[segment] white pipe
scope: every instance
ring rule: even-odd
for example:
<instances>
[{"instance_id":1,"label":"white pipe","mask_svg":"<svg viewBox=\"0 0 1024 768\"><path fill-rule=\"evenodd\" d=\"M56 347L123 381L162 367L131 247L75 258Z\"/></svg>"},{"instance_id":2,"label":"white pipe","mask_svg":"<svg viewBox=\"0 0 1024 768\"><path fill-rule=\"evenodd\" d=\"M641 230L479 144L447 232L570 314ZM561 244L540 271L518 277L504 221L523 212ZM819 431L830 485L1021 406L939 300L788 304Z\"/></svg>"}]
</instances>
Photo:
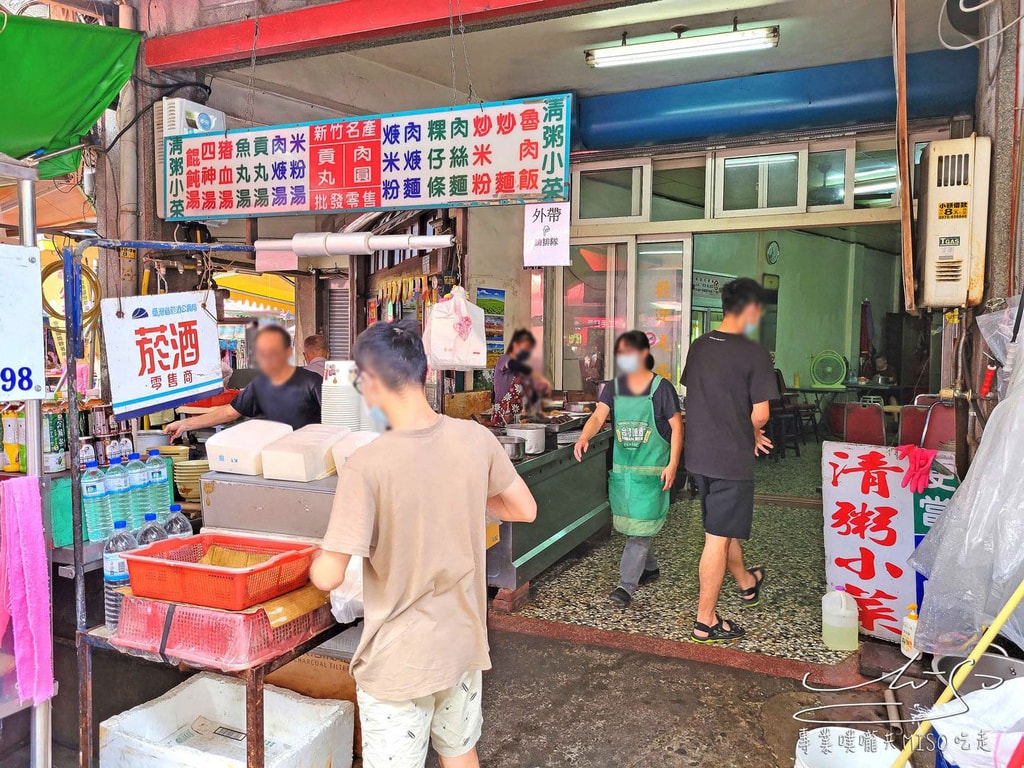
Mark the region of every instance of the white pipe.
<instances>
[{"instance_id":1,"label":"white pipe","mask_svg":"<svg viewBox=\"0 0 1024 768\"><path fill-rule=\"evenodd\" d=\"M260 241L261 247L267 250L291 250L300 257L334 256L368 254L383 250L430 250L453 247L455 237L451 235L417 236L413 235L374 235L370 233L352 233L302 233L294 235L291 241ZM288 243L287 247L278 247L278 243Z\"/></svg>"}]
</instances>

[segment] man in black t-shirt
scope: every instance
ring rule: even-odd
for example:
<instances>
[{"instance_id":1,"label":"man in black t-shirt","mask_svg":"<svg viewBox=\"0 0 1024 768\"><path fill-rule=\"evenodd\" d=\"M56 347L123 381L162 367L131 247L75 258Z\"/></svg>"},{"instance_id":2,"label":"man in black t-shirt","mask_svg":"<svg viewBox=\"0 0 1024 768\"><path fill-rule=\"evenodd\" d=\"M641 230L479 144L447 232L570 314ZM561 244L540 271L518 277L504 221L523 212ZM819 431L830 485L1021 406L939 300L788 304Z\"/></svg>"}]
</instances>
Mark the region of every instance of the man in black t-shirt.
<instances>
[{"instance_id":1,"label":"man in black t-shirt","mask_svg":"<svg viewBox=\"0 0 1024 768\"><path fill-rule=\"evenodd\" d=\"M294 429L321 422L321 395L322 377L310 371L290 365L291 336L285 329L276 325L269 325L259 329L255 339L255 357L261 373L227 405L218 406L203 414L173 422L165 426L164 431L173 440L184 432L229 423L243 417L260 418L288 424Z\"/></svg>"},{"instance_id":2,"label":"man in black t-shirt","mask_svg":"<svg viewBox=\"0 0 1024 768\"><path fill-rule=\"evenodd\" d=\"M746 634L737 623L718 617L716 609L726 569L735 577L746 608L758 605L766 571L762 565L746 569L739 540L750 538L753 513L755 455L772 450L763 428L769 419L769 401L779 398L771 356L765 348L749 338L760 322L763 305L763 291L756 281L741 277L725 285L722 291L724 318L719 328L698 338L690 347L681 382L686 388L685 405L686 413L685 466L697 485L706 537L700 564L700 596L692 640L706 644L734 641Z\"/></svg>"}]
</instances>

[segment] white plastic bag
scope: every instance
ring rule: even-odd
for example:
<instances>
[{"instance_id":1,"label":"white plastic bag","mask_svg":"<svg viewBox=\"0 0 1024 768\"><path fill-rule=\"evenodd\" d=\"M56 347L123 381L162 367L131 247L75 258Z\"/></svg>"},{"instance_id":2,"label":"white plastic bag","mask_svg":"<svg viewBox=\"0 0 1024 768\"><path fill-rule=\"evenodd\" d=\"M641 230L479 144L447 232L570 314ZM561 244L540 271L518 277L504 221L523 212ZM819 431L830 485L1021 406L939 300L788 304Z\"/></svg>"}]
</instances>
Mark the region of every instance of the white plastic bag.
<instances>
[{"instance_id":1,"label":"white plastic bag","mask_svg":"<svg viewBox=\"0 0 1024 768\"><path fill-rule=\"evenodd\" d=\"M485 368L487 355L484 322L484 310L469 302L464 288L457 286L452 289L451 297L432 306L427 312L424 327L423 340L429 366L435 370L459 370L464 371Z\"/></svg>"},{"instance_id":2,"label":"white plastic bag","mask_svg":"<svg viewBox=\"0 0 1024 768\"><path fill-rule=\"evenodd\" d=\"M364 616L363 591L363 557L352 557L346 569L344 581L340 586L330 592L330 597L332 613L338 622L344 624L351 623Z\"/></svg>"},{"instance_id":3,"label":"white plastic bag","mask_svg":"<svg viewBox=\"0 0 1024 768\"><path fill-rule=\"evenodd\" d=\"M1024 679L1013 679L997 685L997 681L986 681L986 685L995 686L988 690L978 690L933 708L926 715L941 738L943 759L959 768L990 768L1009 765L1010 759L1024 735L1024 709L1019 705L1024 699Z\"/></svg>"}]
</instances>

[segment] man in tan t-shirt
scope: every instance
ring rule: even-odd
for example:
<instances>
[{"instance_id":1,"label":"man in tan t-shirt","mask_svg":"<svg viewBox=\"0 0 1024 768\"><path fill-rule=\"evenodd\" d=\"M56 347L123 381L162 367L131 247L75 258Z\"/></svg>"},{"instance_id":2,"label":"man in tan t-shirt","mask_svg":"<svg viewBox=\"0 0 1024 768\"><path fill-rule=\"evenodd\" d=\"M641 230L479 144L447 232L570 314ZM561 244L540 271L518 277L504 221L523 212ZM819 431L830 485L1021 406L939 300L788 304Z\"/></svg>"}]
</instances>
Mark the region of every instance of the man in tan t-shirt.
<instances>
[{"instance_id":1,"label":"man in tan t-shirt","mask_svg":"<svg viewBox=\"0 0 1024 768\"><path fill-rule=\"evenodd\" d=\"M331 517L321 550L311 568L312 583L327 591L340 585L351 556L363 556L365 627L350 667L357 683L365 768L423 768L430 740L445 768L475 768L479 765L475 746L481 733L481 672L490 668L486 628L485 539L486 516L527 523L536 517L536 502L492 433L476 423L441 417L430 408L424 393L427 361L415 321L371 325L357 340L354 351L358 374L356 382L371 410L390 424L391 430L353 454L341 469Z\"/></svg>"}]
</instances>

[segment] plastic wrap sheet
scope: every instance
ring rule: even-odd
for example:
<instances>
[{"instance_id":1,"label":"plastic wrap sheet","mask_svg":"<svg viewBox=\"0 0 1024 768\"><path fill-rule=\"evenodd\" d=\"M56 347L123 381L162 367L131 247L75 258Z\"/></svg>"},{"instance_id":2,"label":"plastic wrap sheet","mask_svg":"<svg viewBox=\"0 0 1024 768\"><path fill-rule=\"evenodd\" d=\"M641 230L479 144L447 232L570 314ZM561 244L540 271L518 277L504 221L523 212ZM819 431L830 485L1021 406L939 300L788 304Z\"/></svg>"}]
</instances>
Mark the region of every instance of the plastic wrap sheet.
<instances>
[{"instance_id":1,"label":"plastic wrap sheet","mask_svg":"<svg viewBox=\"0 0 1024 768\"><path fill-rule=\"evenodd\" d=\"M985 625L989 624L1024 578L1024 365L1016 365L1006 396L993 410L969 472L938 521L909 560L912 566L930 579L925 587L915 642L918 650L938 654L958 653L974 644ZM1004 635L1024 647L1024 607L1018 608L1002 630Z\"/></svg>"},{"instance_id":2,"label":"plastic wrap sheet","mask_svg":"<svg viewBox=\"0 0 1024 768\"><path fill-rule=\"evenodd\" d=\"M331 607L334 618L340 623L345 624L352 623L364 616L363 591L363 557L352 557L348 563L343 584L330 593Z\"/></svg>"},{"instance_id":3,"label":"plastic wrap sheet","mask_svg":"<svg viewBox=\"0 0 1024 768\"><path fill-rule=\"evenodd\" d=\"M1002 364L1006 364L1016 314L1021 296L1007 298L1005 308L977 316L977 323L982 336L997 360ZM1006 396L1009 377L1005 369L999 368L996 374L996 384L995 389L1001 398Z\"/></svg>"}]
</instances>

